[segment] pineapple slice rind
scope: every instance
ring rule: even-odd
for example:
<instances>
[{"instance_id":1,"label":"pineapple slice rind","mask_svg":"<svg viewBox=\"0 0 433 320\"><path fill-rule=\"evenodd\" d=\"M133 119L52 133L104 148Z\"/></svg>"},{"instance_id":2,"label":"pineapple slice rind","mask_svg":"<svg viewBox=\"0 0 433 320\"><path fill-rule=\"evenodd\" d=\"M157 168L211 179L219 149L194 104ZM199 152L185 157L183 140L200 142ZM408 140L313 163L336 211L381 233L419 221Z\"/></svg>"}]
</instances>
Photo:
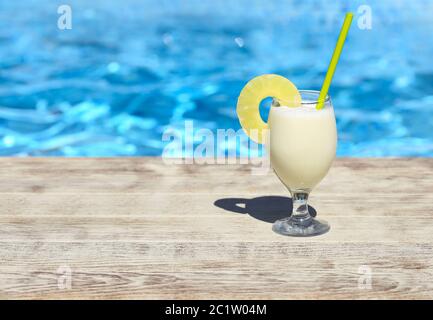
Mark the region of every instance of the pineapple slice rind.
<instances>
[{"instance_id":1,"label":"pineapple slice rind","mask_svg":"<svg viewBox=\"0 0 433 320\"><path fill-rule=\"evenodd\" d=\"M276 98L285 102L284 105L290 107L296 107L301 105L301 97L298 90L292 82L286 78L275 74L266 74L254 78L248 82L242 90L239 96L237 106L237 112L240 123L243 129L252 140L258 143L263 143L266 138L266 133L269 125L261 118L259 109L261 101L269 97Z\"/></svg>"}]
</instances>

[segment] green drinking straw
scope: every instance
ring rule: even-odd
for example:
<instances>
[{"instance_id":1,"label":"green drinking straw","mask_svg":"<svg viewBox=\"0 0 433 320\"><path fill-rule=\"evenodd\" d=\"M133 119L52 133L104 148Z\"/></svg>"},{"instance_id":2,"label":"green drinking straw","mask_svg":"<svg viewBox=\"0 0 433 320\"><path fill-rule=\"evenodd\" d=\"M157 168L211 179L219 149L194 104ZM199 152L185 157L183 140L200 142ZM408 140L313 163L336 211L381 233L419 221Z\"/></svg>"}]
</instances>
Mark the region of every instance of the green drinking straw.
<instances>
[{"instance_id":1,"label":"green drinking straw","mask_svg":"<svg viewBox=\"0 0 433 320\"><path fill-rule=\"evenodd\" d=\"M326 97L328 93L329 88L338 63L340 55L342 51L353 17L353 13L350 12L346 14L344 22L340 32L340 34L332 56L325 78L319 95L318 102L316 109L319 110L323 108Z\"/></svg>"}]
</instances>

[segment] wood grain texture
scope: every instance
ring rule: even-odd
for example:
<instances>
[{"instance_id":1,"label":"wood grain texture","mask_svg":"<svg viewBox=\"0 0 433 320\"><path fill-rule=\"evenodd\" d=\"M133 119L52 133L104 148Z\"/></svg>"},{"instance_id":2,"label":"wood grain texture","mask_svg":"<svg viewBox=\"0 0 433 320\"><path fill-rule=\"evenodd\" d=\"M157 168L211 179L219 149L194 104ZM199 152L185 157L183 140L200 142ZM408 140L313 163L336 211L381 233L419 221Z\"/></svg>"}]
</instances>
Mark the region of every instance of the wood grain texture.
<instances>
[{"instance_id":1,"label":"wood grain texture","mask_svg":"<svg viewBox=\"0 0 433 320\"><path fill-rule=\"evenodd\" d=\"M361 298L390 299L433 299L433 159L337 159L327 177L311 194L311 204L320 217L330 222L332 231L322 236L310 238L294 238L279 236L271 231L271 222L286 215L291 205L287 192L272 172L258 176L252 174L250 165L167 165L157 158L87 158L83 159L33 158L1 158L0 166L0 299L104 298L165 299L357 299ZM362 266L367 266L372 274L371 288L358 284L362 279ZM71 288L59 287L64 279L61 267L71 268Z\"/></svg>"}]
</instances>

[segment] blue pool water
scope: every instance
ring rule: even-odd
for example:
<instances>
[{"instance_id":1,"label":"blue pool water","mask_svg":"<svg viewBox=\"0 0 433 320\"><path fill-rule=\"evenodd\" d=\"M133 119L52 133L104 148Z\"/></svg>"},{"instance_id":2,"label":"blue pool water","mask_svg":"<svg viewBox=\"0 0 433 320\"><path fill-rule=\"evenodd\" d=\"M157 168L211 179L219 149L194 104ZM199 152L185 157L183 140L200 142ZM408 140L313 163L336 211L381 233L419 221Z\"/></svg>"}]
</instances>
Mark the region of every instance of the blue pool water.
<instances>
[{"instance_id":1,"label":"blue pool water","mask_svg":"<svg viewBox=\"0 0 433 320\"><path fill-rule=\"evenodd\" d=\"M0 5L0 155L65 156L115 156L160 155L165 144L160 137L168 127L183 129L185 120L193 120L195 128L208 128L215 131L219 128L240 128L235 111L237 96L248 79L263 73L276 73L289 77L300 89L320 89L345 12L349 10L356 12L360 4L369 4L372 10L372 29L358 29L358 15L355 19L331 88L331 94L336 112L339 136L338 156L433 156L433 2L428 0L406 1L390 0L380 1L332 1L248 0L128 0L70 1L23 0L19 1L2 1ZM72 30L59 30L57 7L64 2L72 7ZM238 154L248 152L240 148Z\"/></svg>"}]
</instances>

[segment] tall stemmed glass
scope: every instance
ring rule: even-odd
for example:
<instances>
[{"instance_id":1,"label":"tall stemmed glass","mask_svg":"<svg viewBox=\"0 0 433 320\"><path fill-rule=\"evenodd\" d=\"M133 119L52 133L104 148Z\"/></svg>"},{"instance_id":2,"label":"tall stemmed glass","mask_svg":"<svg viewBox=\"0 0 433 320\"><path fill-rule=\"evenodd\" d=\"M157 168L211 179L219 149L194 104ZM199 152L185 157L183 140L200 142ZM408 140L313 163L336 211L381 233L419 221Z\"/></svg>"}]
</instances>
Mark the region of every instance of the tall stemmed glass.
<instances>
[{"instance_id":1,"label":"tall stemmed glass","mask_svg":"<svg viewBox=\"0 0 433 320\"><path fill-rule=\"evenodd\" d=\"M318 220L311 216L307 203L310 192L326 175L336 155L337 135L335 116L331 100L328 96L322 101L325 106L321 109L316 109L319 99L319 91L300 90L302 101L300 107L287 107L288 103L274 98L270 112L268 122L270 130L269 148L271 163L276 174L291 193L293 204L293 210L289 217L276 221L273 225L273 230L280 234L294 236L310 236L322 234L329 230L329 224L323 221Z\"/></svg>"}]
</instances>

